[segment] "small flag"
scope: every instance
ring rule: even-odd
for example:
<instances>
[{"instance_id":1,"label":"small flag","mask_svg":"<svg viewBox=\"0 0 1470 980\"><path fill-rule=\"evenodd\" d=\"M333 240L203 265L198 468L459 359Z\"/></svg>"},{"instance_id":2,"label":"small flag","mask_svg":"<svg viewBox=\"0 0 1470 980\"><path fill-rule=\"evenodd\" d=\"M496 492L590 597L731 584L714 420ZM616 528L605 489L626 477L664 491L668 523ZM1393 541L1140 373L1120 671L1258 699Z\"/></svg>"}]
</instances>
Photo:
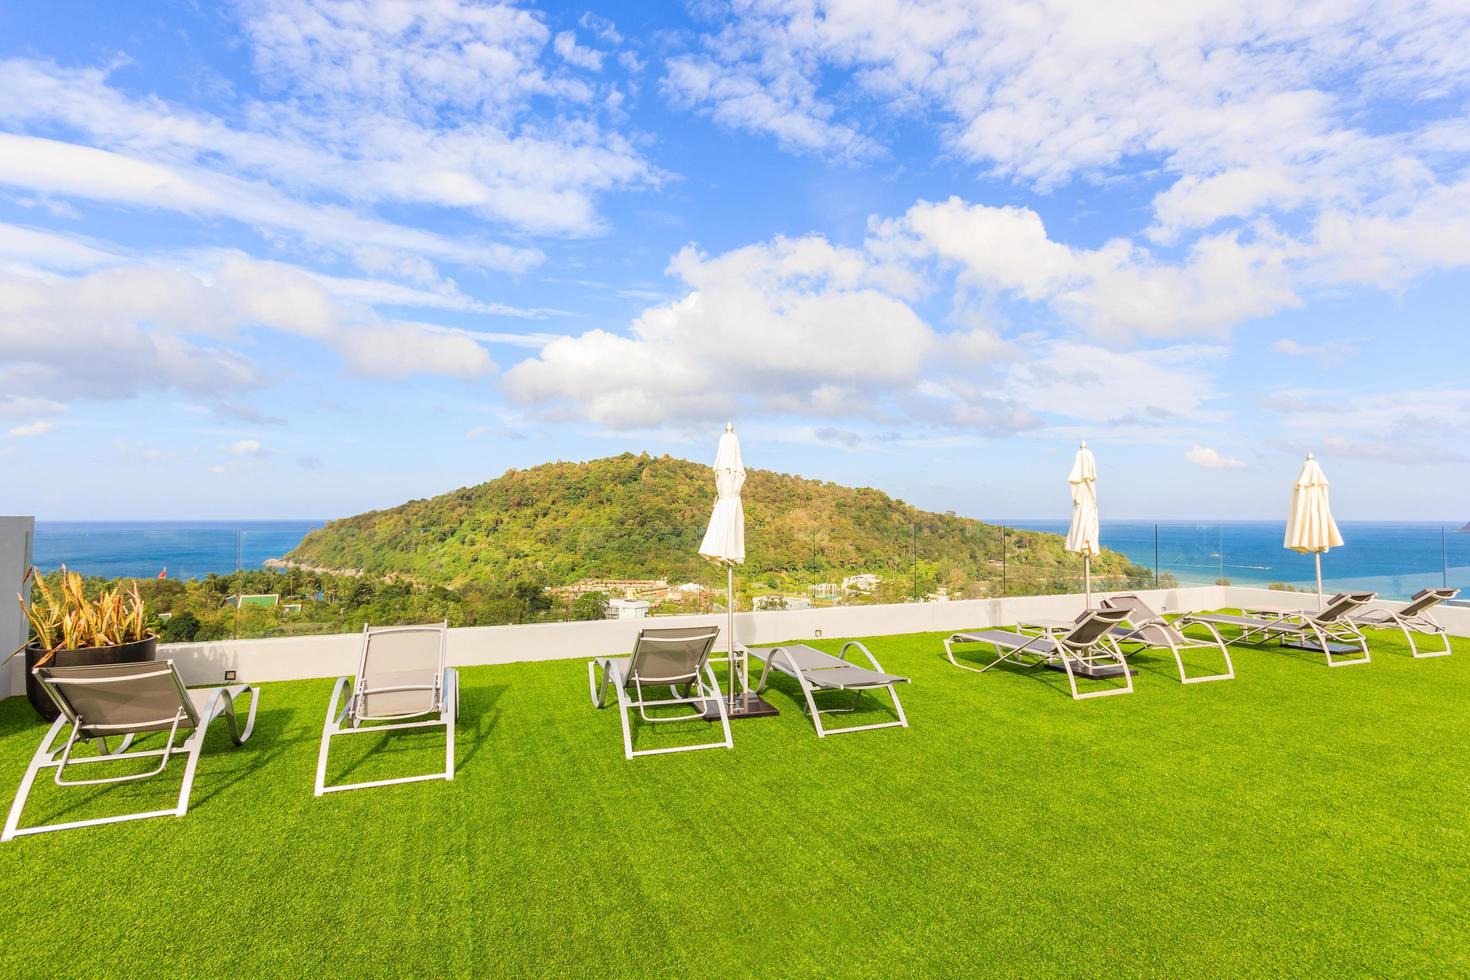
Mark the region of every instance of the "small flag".
<instances>
[{"instance_id":1,"label":"small flag","mask_svg":"<svg viewBox=\"0 0 1470 980\"><path fill-rule=\"evenodd\" d=\"M165 565L160 572L157 577L159 579L167 579L167 569Z\"/></svg>"}]
</instances>

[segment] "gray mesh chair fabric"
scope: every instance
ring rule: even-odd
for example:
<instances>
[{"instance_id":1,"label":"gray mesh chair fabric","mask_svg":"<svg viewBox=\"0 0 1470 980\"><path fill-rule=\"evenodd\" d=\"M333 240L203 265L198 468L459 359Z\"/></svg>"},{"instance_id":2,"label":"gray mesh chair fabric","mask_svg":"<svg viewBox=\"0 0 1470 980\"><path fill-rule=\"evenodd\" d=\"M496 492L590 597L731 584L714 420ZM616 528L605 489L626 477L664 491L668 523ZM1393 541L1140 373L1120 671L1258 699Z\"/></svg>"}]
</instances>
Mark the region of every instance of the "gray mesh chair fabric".
<instances>
[{"instance_id":1,"label":"gray mesh chair fabric","mask_svg":"<svg viewBox=\"0 0 1470 980\"><path fill-rule=\"evenodd\" d=\"M1375 592L1337 593L1326 601L1320 611L1301 610L1285 611L1248 611L1242 614L1194 613L1183 616L1175 624L1182 629L1192 625L1227 626L1238 630L1239 634L1224 641L1228 644L1260 645L1275 640L1278 644L1323 653L1330 667L1370 663L1371 656L1365 635L1352 620L1353 614L1375 600Z\"/></svg>"},{"instance_id":2,"label":"gray mesh chair fabric","mask_svg":"<svg viewBox=\"0 0 1470 980\"><path fill-rule=\"evenodd\" d=\"M598 658L589 662L589 689L593 705L599 709L610 705L609 692L615 695L618 703L626 758L719 747L733 748L726 707L709 660L719 627L644 628L635 639L632 655L625 658ZM641 721L650 725L708 718L713 709L722 728L723 740L692 745L634 750L632 734L632 718L635 712ZM674 714L649 714L649 709L662 709L683 706L692 710ZM653 698L644 688L668 688L669 697Z\"/></svg>"},{"instance_id":3,"label":"gray mesh chair fabric","mask_svg":"<svg viewBox=\"0 0 1470 980\"><path fill-rule=\"evenodd\" d=\"M320 744L314 791L318 797L325 793L429 780L453 780L455 765L455 729L459 706L458 672L447 666L447 622L438 624L374 628L364 625L357 676L338 678L330 700ZM445 768L442 772L352 783L327 784L326 777L331 739L345 735L386 732L422 728L444 728L446 744Z\"/></svg>"},{"instance_id":4,"label":"gray mesh chair fabric","mask_svg":"<svg viewBox=\"0 0 1470 980\"><path fill-rule=\"evenodd\" d=\"M764 663L756 693L765 692L773 669L797 681L805 701L804 710L812 717L818 736L893 727L908 727L894 684L909 683L909 678L884 672L870 650L859 641L847 641L836 656L803 644L750 648L748 653ZM863 691L886 689L893 703L896 720L837 728L827 728L821 719L824 714L853 713L860 707ZM820 707L816 698L819 693L853 691L852 703L846 707ZM868 658L871 668L864 667L846 660L849 650L859 650Z\"/></svg>"},{"instance_id":5,"label":"gray mesh chair fabric","mask_svg":"<svg viewBox=\"0 0 1470 980\"><path fill-rule=\"evenodd\" d=\"M1416 593L1405 606L1397 610L1387 609L1370 609L1351 612L1347 617L1358 629L1397 629L1401 631L1415 660L1445 656L1453 652L1448 632L1433 616L1430 611L1433 607L1455 598L1460 592L1456 588L1427 588ZM1415 636L1439 636L1441 649L1420 651Z\"/></svg>"},{"instance_id":6,"label":"gray mesh chair fabric","mask_svg":"<svg viewBox=\"0 0 1470 980\"><path fill-rule=\"evenodd\" d=\"M259 694L249 685L187 690L171 660L134 663L36 668L33 673L60 712L31 761L10 810L0 840L7 841L17 836L139 819L187 813L192 786L207 729L216 718L225 717L233 744L242 745L252 734ZM39 772L52 768L57 786L92 786L146 779L163 773L174 756L186 757L184 776L175 808L28 827L19 826L25 804ZM156 765L146 771L94 778L66 778L67 772L85 766L132 761L140 759L157 759ZM252 697L244 730L238 726L234 701L248 692ZM134 749L134 741L163 733L163 746L151 749ZM81 757L73 755L79 743L96 742L98 753ZM71 729L63 745L56 745L63 728ZM109 748L108 738L120 738L117 749Z\"/></svg>"},{"instance_id":7,"label":"gray mesh chair fabric","mask_svg":"<svg viewBox=\"0 0 1470 980\"><path fill-rule=\"evenodd\" d=\"M1101 600L1102 608L1126 610L1126 624L1113 627L1110 635L1120 647L1127 646L1169 650L1175 659L1181 683L1187 684L1234 679L1233 664L1226 645L1215 626L1206 624L1201 627L1209 632L1210 640L1198 639L1187 635L1154 610L1139 596L1132 594L1122 594ZM1183 656L1184 651L1210 649L1218 651L1227 667L1224 672L1190 677Z\"/></svg>"},{"instance_id":8,"label":"gray mesh chair fabric","mask_svg":"<svg viewBox=\"0 0 1470 980\"><path fill-rule=\"evenodd\" d=\"M1067 627L1041 626L1012 630L993 628L955 633L944 641L946 656L952 665L975 672L983 672L1007 660L1032 667L1045 664L1058 665L1066 673L1073 698L1079 700L1133 692L1132 674L1122 653L1112 638L1112 631L1126 620L1128 613L1123 609L1097 609L1088 611ZM961 644L983 644L995 648L996 659L982 668L960 663L954 653L954 646ZM1124 686L1082 692L1076 683L1079 675L1085 678L1123 677ZM1034 658L1028 663L1022 657Z\"/></svg>"}]
</instances>

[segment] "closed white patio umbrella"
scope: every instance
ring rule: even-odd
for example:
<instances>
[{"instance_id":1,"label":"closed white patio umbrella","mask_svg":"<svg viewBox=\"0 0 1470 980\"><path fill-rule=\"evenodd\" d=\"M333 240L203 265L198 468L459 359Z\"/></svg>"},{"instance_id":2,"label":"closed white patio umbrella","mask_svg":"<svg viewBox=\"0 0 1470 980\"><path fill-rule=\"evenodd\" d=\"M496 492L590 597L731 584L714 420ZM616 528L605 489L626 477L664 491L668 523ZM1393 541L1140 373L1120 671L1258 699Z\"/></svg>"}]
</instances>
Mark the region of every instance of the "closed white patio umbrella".
<instances>
[{"instance_id":1,"label":"closed white patio umbrella","mask_svg":"<svg viewBox=\"0 0 1470 980\"><path fill-rule=\"evenodd\" d=\"M1319 611L1323 604L1323 586L1321 564L1321 555L1333 547L1343 546L1344 542L1331 512L1327 478L1313 454L1309 453L1294 484L1284 543L1285 548L1301 553L1312 553L1315 557Z\"/></svg>"},{"instance_id":2,"label":"closed white patio umbrella","mask_svg":"<svg viewBox=\"0 0 1470 980\"><path fill-rule=\"evenodd\" d=\"M1086 608L1091 609L1090 558L1100 553L1099 538L1099 516L1096 494L1096 461L1086 442L1081 442L1068 479L1072 502L1072 514L1065 545L1067 551L1080 554L1084 556Z\"/></svg>"},{"instance_id":3,"label":"closed white patio umbrella","mask_svg":"<svg viewBox=\"0 0 1470 980\"><path fill-rule=\"evenodd\" d=\"M727 571L727 641L729 680L728 697L730 718L777 714L776 710L762 699L748 692L748 673L740 673L742 694L737 697L737 660L741 658L735 642L734 617L733 568L745 561L744 509L741 494L746 477L739 441L733 430L733 424L729 423L720 439L714 468L717 496L706 533L699 548L700 555L724 566Z\"/></svg>"}]
</instances>

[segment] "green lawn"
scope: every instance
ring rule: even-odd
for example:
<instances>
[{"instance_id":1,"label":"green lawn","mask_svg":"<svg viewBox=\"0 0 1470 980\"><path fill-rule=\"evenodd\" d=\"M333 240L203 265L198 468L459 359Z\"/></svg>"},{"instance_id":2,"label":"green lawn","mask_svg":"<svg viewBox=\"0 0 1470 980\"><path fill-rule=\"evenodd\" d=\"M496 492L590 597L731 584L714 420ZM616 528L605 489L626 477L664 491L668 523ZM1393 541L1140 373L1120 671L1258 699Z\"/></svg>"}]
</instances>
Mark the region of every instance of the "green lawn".
<instances>
[{"instance_id":1,"label":"green lawn","mask_svg":"<svg viewBox=\"0 0 1470 980\"><path fill-rule=\"evenodd\" d=\"M0 946L0 975L672 975L1115 974L1470 974L1470 640L1447 659L1411 661L1401 640L1380 633L1371 665L1328 669L1317 656L1240 649L1235 681L1181 687L1168 656L1141 656L1135 695L1073 703L1061 674L1005 668L975 676L945 663L938 634L869 640L884 667L913 677L901 692L912 727L816 738L790 682L776 686L780 719L737 723L734 749L623 760L616 710L590 707L583 661L463 669L458 778L313 798L310 785L330 681L266 684L254 739L234 750L218 724L202 762L189 815L25 838L0 847L8 935ZM341 740L332 776L362 779L434 768L433 735ZM98 809L168 805L171 784L161 781L96 791L41 788L26 821L97 815ZM22 698L0 702L0 792L6 806L43 731ZM697 723L638 733L640 748L709 734Z\"/></svg>"}]
</instances>

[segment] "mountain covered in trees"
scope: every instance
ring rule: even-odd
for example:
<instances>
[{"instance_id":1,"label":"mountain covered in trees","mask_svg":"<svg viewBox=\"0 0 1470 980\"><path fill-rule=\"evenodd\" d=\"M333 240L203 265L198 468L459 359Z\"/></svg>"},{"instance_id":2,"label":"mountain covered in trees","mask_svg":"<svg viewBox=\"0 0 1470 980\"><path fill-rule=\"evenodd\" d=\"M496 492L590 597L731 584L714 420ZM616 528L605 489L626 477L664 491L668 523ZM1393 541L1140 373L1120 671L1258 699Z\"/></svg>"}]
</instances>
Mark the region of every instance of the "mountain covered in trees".
<instances>
[{"instance_id":1,"label":"mountain covered in trees","mask_svg":"<svg viewBox=\"0 0 1470 980\"><path fill-rule=\"evenodd\" d=\"M723 573L696 555L715 496L711 467L667 456L624 455L585 462L557 462L509 472L489 482L332 522L308 535L286 558L297 567L401 577L418 585L459 587L492 581L529 581L549 588L591 578L723 582ZM1002 576L1010 576L1010 595L1076 585L1081 559L1065 552L1059 535L1007 529L1003 551L1001 528L951 513L925 512L874 489L848 487L764 470L750 470L745 487L747 560L742 575L768 580L771 588L838 580L844 575L874 573L894 580L912 578L917 595L940 585L969 595L1000 594ZM1093 575L1122 586L1151 585L1151 573L1115 553L1105 553L1093 562Z\"/></svg>"}]
</instances>

